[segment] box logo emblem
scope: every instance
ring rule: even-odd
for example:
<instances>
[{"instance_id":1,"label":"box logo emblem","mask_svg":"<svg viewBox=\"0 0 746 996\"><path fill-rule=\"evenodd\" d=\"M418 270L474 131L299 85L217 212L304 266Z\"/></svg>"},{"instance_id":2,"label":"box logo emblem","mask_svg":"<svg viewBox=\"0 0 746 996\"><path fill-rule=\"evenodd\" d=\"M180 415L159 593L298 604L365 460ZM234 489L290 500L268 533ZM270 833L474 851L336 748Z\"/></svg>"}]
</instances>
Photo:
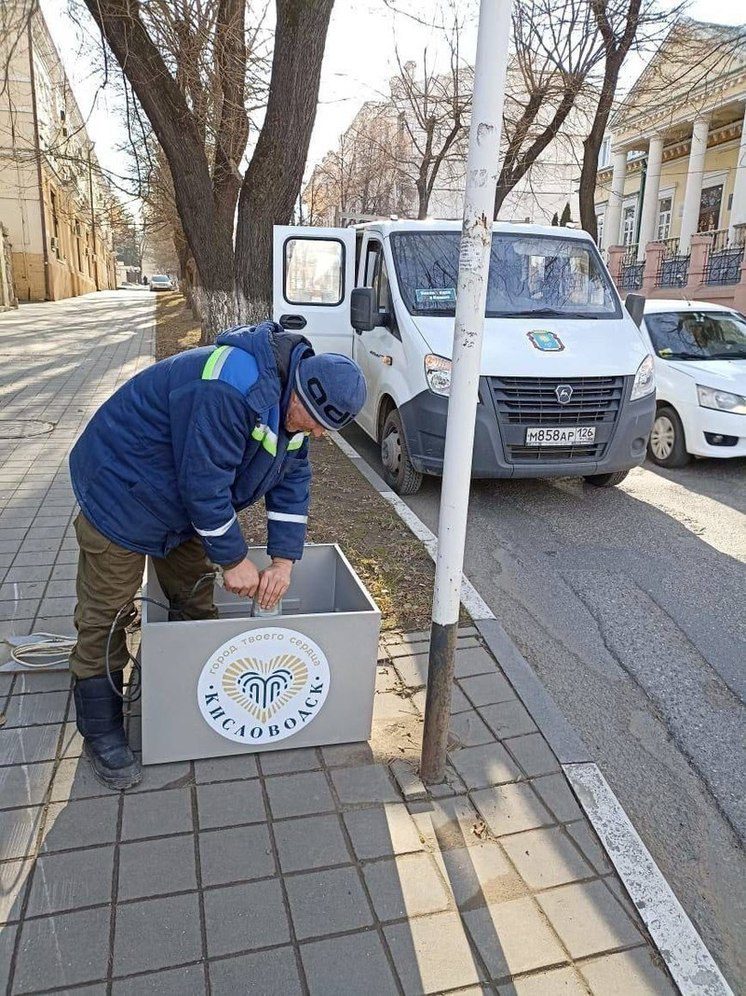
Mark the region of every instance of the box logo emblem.
<instances>
[{"instance_id":1,"label":"box logo emblem","mask_svg":"<svg viewBox=\"0 0 746 996\"><path fill-rule=\"evenodd\" d=\"M553 332L546 330L536 330L526 333L534 348L540 351L564 351L564 345L558 336Z\"/></svg>"},{"instance_id":2,"label":"box logo emblem","mask_svg":"<svg viewBox=\"0 0 746 996\"><path fill-rule=\"evenodd\" d=\"M276 627L266 627L245 632L223 644L207 661L198 679L197 698L202 716L215 732L228 739L241 743L264 744L278 742L294 735L314 720L325 702L329 690L330 674L326 656L316 643L297 631Z\"/></svg>"}]
</instances>

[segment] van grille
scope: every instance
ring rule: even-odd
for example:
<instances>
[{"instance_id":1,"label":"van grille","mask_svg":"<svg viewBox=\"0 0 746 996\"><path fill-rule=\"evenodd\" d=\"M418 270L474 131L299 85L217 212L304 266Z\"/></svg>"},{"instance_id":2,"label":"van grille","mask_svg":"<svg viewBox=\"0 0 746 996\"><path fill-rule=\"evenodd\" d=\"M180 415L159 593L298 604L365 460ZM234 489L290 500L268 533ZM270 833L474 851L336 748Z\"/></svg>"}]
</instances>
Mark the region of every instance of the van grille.
<instances>
[{"instance_id":1,"label":"van grille","mask_svg":"<svg viewBox=\"0 0 746 996\"><path fill-rule=\"evenodd\" d=\"M493 397L508 459L515 463L553 462L598 460L602 458L612 434L624 397L625 382L623 376L605 377L530 378L514 377L488 377L489 387ZM593 444L562 447L526 447L524 426L582 426L596 426L596 440ZM572 387L572 395L568 404L559 404L556 391L562 384Z\"/></svg>"}]
</instances>

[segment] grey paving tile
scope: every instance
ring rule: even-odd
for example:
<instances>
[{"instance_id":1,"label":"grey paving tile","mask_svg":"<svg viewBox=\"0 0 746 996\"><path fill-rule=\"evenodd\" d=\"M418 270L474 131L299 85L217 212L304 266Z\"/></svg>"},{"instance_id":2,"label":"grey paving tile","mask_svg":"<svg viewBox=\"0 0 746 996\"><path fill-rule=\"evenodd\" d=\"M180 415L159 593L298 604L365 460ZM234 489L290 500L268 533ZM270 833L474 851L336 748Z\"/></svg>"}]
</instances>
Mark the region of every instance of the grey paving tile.
<instances>
[{"instance_id":1,"label":"grey paving tile","mask_svg":"<svg viewBox=\"0 0 746 996\"><path fill-rule=\"evenodd\" d=\"M45 597L41 603L40 614L45 617L52 617L70 615L74 612L77 600L75 596L67 597Z\"/></svg>"},{"instance_id":2,"label":"grey paving tile","mask_svg":"<svg viewBox=\"0 0 746 996\"><path fill-rule=\"evenodd\" d=\"M580 971L588 983L594 996L666 996L674 996L678 991L672 983L658 956L654 955L651 949L645 946L595 959L584 963L580 967Z\"/></svg>"},{"instance_id":3,"label":"grey paving tile","mask_svg":"<svg viewBox=\"0 0 746 996\"><path fill-rule=\"evenodd\" d=\"M459 684L473 706L478 707L513 700L516 696L508 680L496 669L488 673L460 679Z\"/></svg>"},{"instance_id":4,"label":"grey paving tile","mask_svg":"<svg viewBox=\"0 0 746 996\"><path fill-rule=\"evenodd\" d=\"M12 602L32 599L38 601L44 593L45 585L43 581L25 581L21 582L3 582L0 586L0 602L4 602L8 601Z\"/></svg>"},{"instance_id":5,"label":"grey paving tile","mask_svg":"<svg viewBox=\"0 0 746 996\"><path fill-rule=\"evenodd\" d=\"M275 863L267 825L262 823L203 832L198 835L201 859L202 880L205 885L218 885L234 883L239 880L259 878L275 874Z\"/></svg>"},{"instance_id":6,"label":"grey paving tile","mask_svg":"<svg viewBox=\"0 0 746 996\"><path fill-rule=\"evenodd\" d=\"M36 615L39 606L38 599L31 599L22 599L15 601L4 601L0 602L0 621L4 621L10 624L11 634L14 621L32 618Z\"/></svg>"},{"instance_id":7,"label":"grey paving tile","mask_svg":"<svg viewBox=\"0 0 746 996\"><path fill-rule=\"evenodd\" d=\"M394 657L393 662L394 666L402 681L406 687L412 689L424 686L427 682L428 662L428 653Z\"/></svg>"},{"instance_id":8,"label":"grey paving tile","mask_svg":"<svg viewBox=\"0 0 746 996\"><path fill-rule=\"evenodd\" d=\"M472 797L490 832L497 836L515 833L551 824L554 819L532 791L529 785L524 783L517 783L498 786L474 792Z\"/></svg>"},{"instance_id":9,"label":"grey paving tile","mask_svg":"<svg viewBox=\"0 0 746 996\"><path fill-rule=\"evenodd\" d=\"M124 974L165 968L178 963L200 960L202 953L202 944L198 900L195 892L178 896L118 904L115 927L113 969L115 974Z\"/></svg>"},{"instance_id":10,"label":"grey paving tile","mask_svg":"<svg viewBox=\"0 0 746 996\"><path fill-rule=\"evenodd\" d=\"M32 881L27 916L46 915L98 904L108 904L111 899L114 847L106 846L76 851L41 855L38 860Z\"/></svg>"},{"instance_id":11,"label":"grey paving tile","mask_svg":"<svg viewBox=\"0 0 746 996\"><path fill-rule=\"evenodd\" d=\"M414 917L444 911L452 905L449 895L438 874L435 863L430 855L422 853L399 856L368 863L363 866L363 873L377 917L383 922L407 917Z\"/></svg>"},{"instance_id":12,"label":"grey paving tile","mask_svg":"<svg viewBox=\"0 0 746 996\"><path fill-rule=\"evenodd\" d=\"M394 854L410 853L421 851L424 845L416 825L404 804L400 803L349 811L345 812L343 818L352 842L357 858L361 860L384 857Z\"/></svg>"},{"instance_id":13,"label":"grey paving tile","mask_svg":"<svg viewBox=\"0 0 746 996\"><path fill-rule=\"evenodd\" d=\"M301 955L311 996L387 996L398 992L382 943L377 933L372 930L341 937L332 938L305 944L301 947Z\"/></svg>"},{"instance_id":14,"label":"grey paving tile","mask_svg":"<svg viewBox=\"0 0 746 996\"><path fill-rule=\"evenodd\" d=\"M24 807L24 808L5 810L0 811L0 860L23 858L33 851L42 815L42 807Z\"/></svg>"},{"instance_id":15,"label":"grey paving tile","mask_svg":"<svg viewBox=\"0 0 746 996\"><path fill-rule=\"evenodd\" d=\"M330 773L334 787L342 805L369 804L401 801L401 797L391 778L387 766L380 764L373 764L331 769Z\"/></svg>"},{"instance_id":16,"label":"grey paving tile","mask_svg":"<svg viewBox=\"0 0 746 996\"><path fill-rule=\"evenodd\" d=\"M33 866L33 860L14 860L0 863L0 924L17 921L20 919L21 907Z\"/></svg>"},{"instance_id":17,"label":"grey paving tile","mask_svg":"<svg viewBox=\"0 0 746 996\"><path fill-rule=\"evenodd\" d=\"M279 880L275 878L205 891L204 897L208 953L210 957L283 944L290 940L290 933Z\"/></svg>"},{"instance_id":18,"label":"grey paving tile","mask_svg":"<svg viewBox=\"0 0 746 996\"><path fill-rule=\"evenodd\" d=\"M335 804L323 772L307 772L293 775L274 776L266 779L266 785L273 819L335 811Z\"/></svg>"},{"instance_id":19,"label":"grey paving tile","mask_svg":"<svg viewBox=\"0 0 746 996\"><path fill-rule=\"evenodd\" d=\"M455 797L410 804L409 808L422 839L433 849L442 850L449 847L463 847L476 838L475 832L483 822L468 797Z\"/></svg>"},{"instance_id":20,"label":"grey paving tile","mask_svg":"<svg viewBox=\"0 0 746 996\"><path fill-rule=\"evenodd\" d=\"M371 925L373 917L355 867L343 867L324 871L317 871L291 876L285 880L294 927L299 940L330 934L350 931ZM320 903L324 905L320 916Z\"/></svg>"},{"instance_id":21,"label":"grey paving tile","mask_svg":"<svg viewBox=\"0 0 746 996\"><path fill-rule=\"evenodd\" d=\"M49 550L42 551L26 551L17 553L12 562L13 567L33 567L43 565L50 566L57 562L61 554L56 557L55 550Z\"/></svg>"},{"instance_id":22,"label":"grey paving tile","mask_svg":"<svg viewBox=\"0 0 746 996\"><path fill-rule=\"evenodd\" d=\"M139 794L126 794L124 800L122 839L126 840L171 834L192 830L192 818L191 797L189 789L183 788Z\"/></svg>"},{"instance_id":23,"label":"grey paving tile","mask_svg":"<svg viewBox=\"0 0 746 996\"><path fill-rule=\"evenodd\" d=\"M468 788L476 789L518 780L521 778L521 773L517 766L501 744L493 742L489 744L452 751L449 755L449 760Z\"/></svg>"},{"instance_id":24,"label":"grey paving tile","mask_svg":"<svg viewBox=\"0 0 746 996\"><path fill-rule=\"evenodd\" d=\"M304 991L300 981L294 950L289 945L271 950L212 961L210 965L210 976L213 996L235 996L239 993L251 996L300 996Z\"/></svg>"},{"instance_id":25,"label":"grey paving tile","mask_svg":"<svg viewBox=\"0 0 746 996\"><path fill-rule=\"evenodd\" d=\"M111 990L114 996L146 996L150 994L157 996L201 996L206 993L204 969L201 963L180 968L146 974L113 981Z\"/></svg>"},{"instance_id":26,"label":"grey paving tile","mask_svg":"<svg viewBox=\"0 0 746 996\"><path fill-rule=\"evenodd\" d=\"M452 690L451 715L469 711L473 707L458 685L454 684ZM426 689L423 687L412 693L411 700L421 714L424 715L426 702Z\"/></svg>"},{"instance_id":27,"label":"grey paving tile","mask_svg":"<svg viewBox=\"0 0 746 996\"><path fill-rule=\"evenodd\" d=\"M581 879L593 877L594 871L580 854L572 841L560 827L533 830L508 837L503 840L503 846L524 880L532 890L545 889Z\"/></svg>"},{"instance_id":28,"label":"grey paving tile","mask_svg":"<svg viewBox=\"0 0 746 996\"><path fill-rule=\"evenodd\" d=\"M229 826L240 823L259 822L265 820L266 816L261 786L258 780L250 781L224 782L197 786L199 824L201 829Z\"/></svg>"},{"instance_id":29,"label":"grey paving tile","mask_svg":"<svg viewBox=\"0 0 746 996\"><path fill-rule=\"evenodd\" d=\"M73 577L69 579L60 579L50 580L46 588L46 596L56 598L76 598L76 583Z\"/></svg>"},{"instance_id":30,"label":"grey paving tile","mask_svg":"<svg viewBox=\"0 0 746 996\"><path fill-rule=\"evenodd\" d=\"M384 927L384 933L405 992L409 996L418 996L422 994L439 994L447 990L473 985L481 981L481 972L472 954L461 919L457 913L446 912Z\"/></svg>"},{"instance_id":31,"label":"grey paving tile","mask_svg":"<svg viewBox=\"0 0 746 996\"><path fill-rule=\"evenodd\" d=\"M134 794L156 790L176 788L182 788L192 784L192 778L189 761L175 762L143 766L143 776L141 782L129 791ZM139 720L139 716L130 719L132 733L128 733L131 746L135 749L136 737L134 733L133 719Z\"/></svg>"},{"instance_id":32,"label":"grey paving tile","mask_svg":"<svg viewBox=\"0 0 746 996\"><path fill-rule=\"evenodd\" d=\"M319 754L316 748L296 748L294 749L274 751L262 753L259 759L263 775L284 774L319 769L321 765Z\"/></svg>"},{"instance_id":33,"label":"grey paving tile","mask_svg":"<svg viewBox=\"0 0 746 996\"><path fill-rule=\"evenodd\" d=\"M499 844L495 841L472 838L466 842L468 846L445 849L440 856L445 878L459 906L471 909L519 897L526 894L527 890L521 879L511 866Z\"/></svg>"},{"instance_id":34,"label":"grey paving tile","mask_svg":"<svg viewBox=\"0 0 746 996\"><path fill-rule=\"evenodd\" d=\"M337 815L327 815L280 821L276 821L273 827L282 873L318 868L333 865L350 863L351 859Z\"/></svg>"},{"instance_id":35,"label":"grey paving tile","mask_svg":"<svg viewBox=\"0 0 746 996\"><path fill-rule=\"evenodd\" d=\"M527 711L519 701L515 700L486 706L480 708L479 713L489 727L498 738L503 740L507 738L533 733L537 731L536 727Z\"/></svg>"},{"instance_id":36,"label":"grey paving tile","mask_svg":"<svg viewBox=\"0 0 746 996\"><path fill-rule=\"evenodd\" d=\"M96 778L89 762L81 757L65 758L60 761L53 781L50 798L52 802L63 802L71 799L88 798L105 795L108 791Z\"/></svg>"},{"instance_id":37,"label":"grey paving tile","mask_svg":"<svg viewBox=\"0 0 746 996\"><path fill-rule=\"evenodd\" d=\"M477 646L469 649L457 649L456 655L455 674L457 679L465 678L474 675L491 673L497 670L496 664L489 652L482 647Z\"/></svg>"},{"instance_id":38,"label":"grey paving tile","mask_svg":"<svg viewBox=\"0 0 746 996\"><path fill-rule=\"evenodd\" d=\"M195 775L195 780L200 783L256 778L258 774L256 755L243 754L235 756L200 760L194 763Z\"/></svg>"},{"instance_id":39,"label":"grey paving tile","mask_svg":"<svg viewBox=\"0 0 746 996\"><path fill-rule=\"evenodd\" d=\"M0 767L0 807L3 808L40 805L43 801L51 781L53 769L53 762L44 762L36 764L21 764L5 767Z\"/></svg>"},{"instance_id":40,"label":"grey paving tile","mask_svg":"<svg viewBox=\"0 0 746 996\"><path fill-rule=\"evenodd\" d=\"M589 883L564 885L538 895L537 900L573 958L579 958L639 943L642 937L633 923L602 882L597 880Z\"/></svg>"},{"instance_id":41,"label":"grey paving tile","mask_svg":"<svg viewBox=\"0 0 746 996\"><path fill-rule=\"evenodd\" d=\"M576 970L568 966L516 979L497 988L499 996L588 996L588 991Z\"/></svg>"},{"instance_id":42,"label":"grey paving tile","mask_svg":"<svg viewBox=\"0 0 746 996\"><path fill-rule=\"evenodd\" d=\"M559 763L541 734L536 733L505 740L504 744L529 778L560 771Z\"/></svg>"},{"instance_id":43,"label":"grey paving tile","mask_svg":"<svg viewBox=\"0 0 746 996\"><path fill-rule=\"evenodd\" d=\"M6 721L5 728L10 729L14 727L27 727L32 725L61 723L65 720L69 693L66 691L50 691L32 695L22 694L13 694L6 708Z\"/></svg>"},{"instance_id":44,"label":"grey paving tile","mask_svg":"<svg viewBox=\"0 0 746 996\"><path fill-rule=\"evenodd\" d=\"M492 732L482 720L476 711L470 710L450 717L450 733L455 740L465 747L473 747L494 742L495 738Z\"/></svg>"},{"instance_id":45,"label":"grey paving tile","mask_svg":"<svg viewBox=\"0 0 746 996\"><path fill-rule=\"evenodd\" d=\"M582 818L583 814L578 803L563 774L559 773L540 777L533 780L531 784L534 789L559 822L569 822Z\"/></svg>"},{"instance_id":46,"label":"grey paving tile","mask_svg":"<svg viewBox=\"0 0 746 996\"><path fill-rule=\"evenodd\" d=\"M197 885L193 834L122 844L120 848L118 898L122 900L141 898L196 889Z\"/></svg>"},{"instance_id":47,"label":"grey paving tile","mask_svg":"<svg viewBox=\"0 0 746 996\"><path fill-rule=\"evenodd\" d=\"M497 978L526 972L547 966L561 964L569 959L533 900L529 896L462 913L464 920L492 978Z\"/></svg>"},{"instance_id":48,"label":"grey paving tile","mask_svg":"<svg viewBox=\"0 0 746 996\"><path fill-rule=\"evenodd\" d=\"M33 672L28 671L16 673L13 691L14 695L21 694L28 694L45 693L56 690L65 690L70 688L71 678L69 671L65 669Z\"/></svg>"},{"instance_id":49,"label":"grey paving tile","mask_svg":"<svg viewBox=\"0 0 746 996\"><path fill-rule=\"evenodd\" d=\"M63 850L113 842L116 837L116 829L119 799L115 794L93 799L76 800L65 803L56 803L49 806L45 823L41 848L45 852Z\"/></svg>"},{"instance_id":50,"label":"grey paving tile","mask_svg":"<svg viewBox=\"0 0 746 996\"><path fill-rule=\"evenodd\" d=\"M107 971L110 917L108 911L94 910L68 913L26 921L23 926L13 986L16 992L45 990L53 987L72 986L105 978Z\"/></svg>"},{"instance_id":51,"label":"grey paving tile","mask_svg":"<svg viewBox=\"0 0 746 996\"><path fill-rule=\"evenodd\" d=\"M15 944L17 928L13 926L6 926L0 933L0 990L7 991L7 984L9 977L12 960L12 955Z\"/></svg>"},{"instance_id":52,"label":"grey paving tile","mask_svg":"<svg viewBox=\"0 0 746 996\"><path fill-rule=\"evenodd\" d=\"M613 867L598 839L585 819L584 819L579 821L567 824L566 829L577 843L586 859L599 874L606 874L612 871Z\"/></svg>"}]
</instances>

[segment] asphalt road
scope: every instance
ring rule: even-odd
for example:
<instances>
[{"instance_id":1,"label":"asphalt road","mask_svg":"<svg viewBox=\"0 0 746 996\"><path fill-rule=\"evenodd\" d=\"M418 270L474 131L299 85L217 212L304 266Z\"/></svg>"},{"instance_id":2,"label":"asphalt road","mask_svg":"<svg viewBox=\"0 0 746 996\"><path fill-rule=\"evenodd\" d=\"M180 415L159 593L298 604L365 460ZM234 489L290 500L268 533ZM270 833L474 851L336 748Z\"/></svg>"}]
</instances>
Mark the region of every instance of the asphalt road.
<instances>
[{"instance_id":1,"label":"asphalt road","mask_svg":"<svg viewBox=\"0 0 746 996\"><path fill-rule=\"evenodd\" d=\"M577 479L473 482L464 569L586 744L735 991L746 991L746 864L742 847L746 831L746 758L744 749L746 670L746 461L700 461L678 471L662 471L650 464L633 471L620 487L604 491L586 486ZM427 477L420 492L405 501L436 533L440 481ZM377 447L355 426L345 437L380 472Z\"/></svg>"}]
</instances>

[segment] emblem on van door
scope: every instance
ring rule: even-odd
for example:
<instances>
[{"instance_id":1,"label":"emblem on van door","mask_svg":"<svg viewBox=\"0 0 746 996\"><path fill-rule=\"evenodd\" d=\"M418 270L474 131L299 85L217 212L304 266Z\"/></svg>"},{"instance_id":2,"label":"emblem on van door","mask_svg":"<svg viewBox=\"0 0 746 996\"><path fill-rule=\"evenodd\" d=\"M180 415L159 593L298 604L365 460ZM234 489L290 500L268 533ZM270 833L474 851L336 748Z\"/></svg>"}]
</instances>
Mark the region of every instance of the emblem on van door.
<instances>
[{"instance_id":1,"label":"emblem on van door","mask_svg":"<svg viewBox=\"0 0 746 996\"><path fill-rule=\"evenodd\" d=\"M555 392L559 404L566 405L571 401L573 393L573 388L567 384L561 384L556 387Z\"/></svg>"},{"instance_id":2,"label":"emblem on van door","mask_svg":"<svg viewBox=\"0 0 746 996\"><path fill-rule=\"evenodd\" d=\"M560 351L564 350L564 346L562 342L556 334L547 330L536 330L526 333L533 346L540 351Z\"/></svg>"}]
</instances>

